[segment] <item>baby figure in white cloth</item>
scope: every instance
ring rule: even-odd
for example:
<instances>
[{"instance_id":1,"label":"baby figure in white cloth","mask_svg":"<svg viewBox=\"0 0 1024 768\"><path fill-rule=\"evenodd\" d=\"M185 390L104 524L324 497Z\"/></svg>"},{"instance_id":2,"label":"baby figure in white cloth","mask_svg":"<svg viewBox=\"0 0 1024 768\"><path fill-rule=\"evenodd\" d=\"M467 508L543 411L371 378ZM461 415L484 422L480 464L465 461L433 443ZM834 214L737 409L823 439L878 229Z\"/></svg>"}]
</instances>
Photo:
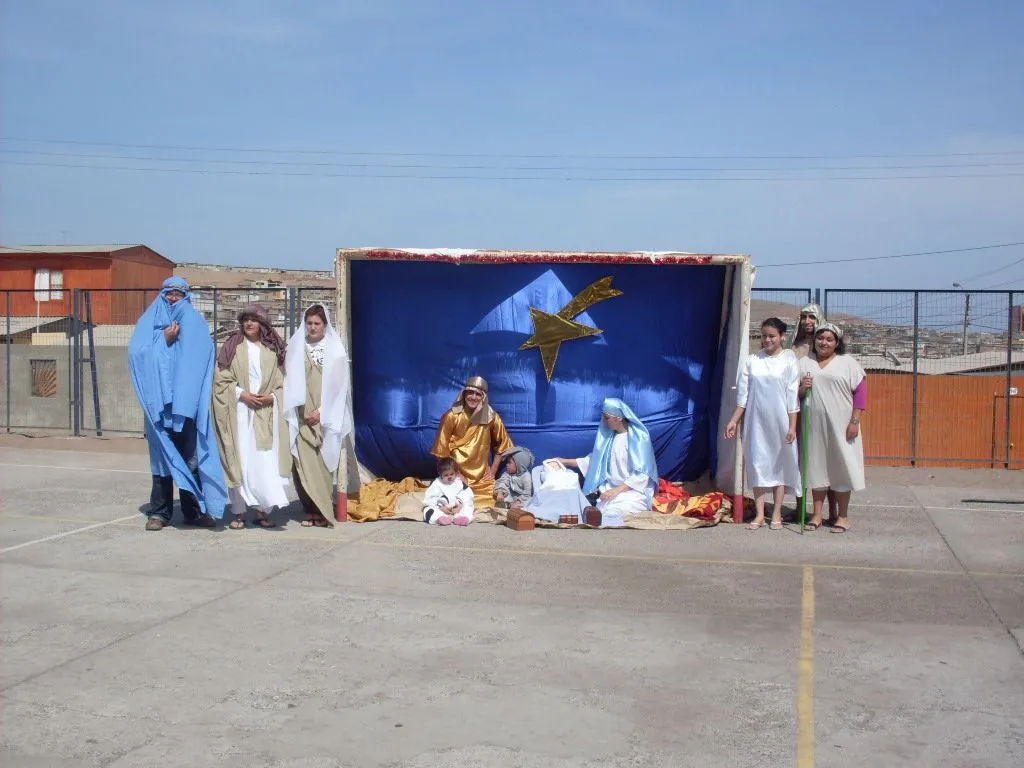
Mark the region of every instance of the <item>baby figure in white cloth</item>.
<instances>
[{"instance_id":1,"label":"baby figure in white cloth","mask_svg":"<svg viewBox=\"0 0 1024 768\"><path fill-rule=\"evenodd\" d=\"M466 526L472 521L474 512L474 495L472 490L463 480L453 459L445 457L438 460L437 467L438 477L431 483L426 492L423 513L424 520L427 524L446 526L451 525Z\"/></svg>"}]
</instances>

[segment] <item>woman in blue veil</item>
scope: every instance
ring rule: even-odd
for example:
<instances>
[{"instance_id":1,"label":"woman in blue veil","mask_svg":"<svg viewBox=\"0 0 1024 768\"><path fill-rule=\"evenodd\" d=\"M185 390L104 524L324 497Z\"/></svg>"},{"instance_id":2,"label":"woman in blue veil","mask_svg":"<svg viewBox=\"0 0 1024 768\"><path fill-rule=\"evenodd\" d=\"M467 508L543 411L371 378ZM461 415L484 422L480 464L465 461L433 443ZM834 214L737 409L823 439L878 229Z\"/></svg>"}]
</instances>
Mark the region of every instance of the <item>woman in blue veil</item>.
<instances>
[{"instance_id":1,"label":"woman in blue veil","mask_svg":"<svg viewBox=\"0 0 1024 768\"><path fill-rule=\"evenodd\" d=\"M625 402L617 398L606 398L602 404L602 417L591 453L587 456L575 459L559 459L564 465L577 467L584 476L583 493L589 496L597 495L596 507L601 513L601 527L623 526L625 516L650 511L658 481L657 468L650 434L640 419Z\"/></svg>"}]
</instances>

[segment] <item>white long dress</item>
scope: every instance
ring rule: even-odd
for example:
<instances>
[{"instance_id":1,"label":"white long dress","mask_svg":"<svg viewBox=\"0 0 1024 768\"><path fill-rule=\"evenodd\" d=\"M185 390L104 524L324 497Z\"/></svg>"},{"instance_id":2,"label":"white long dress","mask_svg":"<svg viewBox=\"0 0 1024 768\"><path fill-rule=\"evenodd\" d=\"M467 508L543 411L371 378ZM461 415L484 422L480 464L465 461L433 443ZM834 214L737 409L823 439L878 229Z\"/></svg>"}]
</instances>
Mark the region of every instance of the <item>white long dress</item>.
<instances>
[{"instance_id":1,"label":"white long dress","mask_svg":"<svg viewBox=\"0 0 1024 768\"><path fill-rule=\"evenodd\" d=\"M743 427L744 464L747 484L753 488L770 488L784 485L788 494L802 495L802 490L796 441L786 444L785 438L789 428L789 414L798 412L799 362L791 350L785 350L773 356L762 351L748 357L740 376L737 389L737 405L744 408Z\"/></svg>"},{"instance_id":2,"label":"white long dress","mask_svg":"<svg viewBox=\"0 0 1024 768\"><path fill-rule=\"evenodd\" d=\"M278 409L282 406L274 397L273 444L271 450L257 450L253 422L255 412L239 400L236 405L237 446L242 474L242 485L228 490L233 514L243 515L248 507L256 507L268 513L273 507L285 507L289 504L285 490L288 480L280 475L279 462L279 444ZM253 393L259 392L262 380L260 346L246 339L249 364L249 391ZM236 398L240 398L245 390L236 386Z\"/></svg>"},{"instance_id":3,"label":"white long dress","mask_svg":"<svg viewBox=\"0 0 1024 768\"><path fill-rule=\"evenodd\" d=\"M599 493L624 484L629 488L607 502L599 500L596 505L602 516L602 527L622 527L625 516L650 511L651 507L646 494L649 488L653 491L653 482L647 474L631 470L628 447L628 433L617 433L613 439L606 482L598 488ZM591 458L587 456L576 459L578 468L583 475L587 474Z\"/></svg>"},{"instance_id":4,"label":"white long dress","mask_svg":"<svg viewBox=\"0 0 1024 768\"><path fill-rule=\"evenodd\" d=\"M865 486L863 447L863 431L852 441L846 440L846 432L853 410L853 392L865 377L864 369L851 355L834 355L822 369L812 357L800 359L800 375L810 375L812 379L811 395L808 404L809 423L808 428L809 436L807 478L809 488L830 488L838 492L862 490Z\"/></svg>"}]
</instances>

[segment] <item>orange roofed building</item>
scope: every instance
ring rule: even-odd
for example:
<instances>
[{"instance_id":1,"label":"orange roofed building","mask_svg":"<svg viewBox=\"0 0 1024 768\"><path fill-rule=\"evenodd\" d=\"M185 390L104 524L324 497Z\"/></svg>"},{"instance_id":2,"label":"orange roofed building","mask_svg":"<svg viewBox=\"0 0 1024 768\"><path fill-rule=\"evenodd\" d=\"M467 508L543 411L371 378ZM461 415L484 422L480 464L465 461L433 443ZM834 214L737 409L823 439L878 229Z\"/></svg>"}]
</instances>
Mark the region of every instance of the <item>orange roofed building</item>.
<instances>
[{"instance_id":1,"label":"orange roofed building","mask_svg":"<svg viewBox=\"0 0 1024 768\"><path fill-rule=\"evenodd\" d=\"M164 280L171 277L176 264L145 245L42 245L31 246L0 247L0 315L27 317L66 317L73 312L72 294L75 289L89 289L93 324L134 324Z\"/></svg>"}]
</instances>

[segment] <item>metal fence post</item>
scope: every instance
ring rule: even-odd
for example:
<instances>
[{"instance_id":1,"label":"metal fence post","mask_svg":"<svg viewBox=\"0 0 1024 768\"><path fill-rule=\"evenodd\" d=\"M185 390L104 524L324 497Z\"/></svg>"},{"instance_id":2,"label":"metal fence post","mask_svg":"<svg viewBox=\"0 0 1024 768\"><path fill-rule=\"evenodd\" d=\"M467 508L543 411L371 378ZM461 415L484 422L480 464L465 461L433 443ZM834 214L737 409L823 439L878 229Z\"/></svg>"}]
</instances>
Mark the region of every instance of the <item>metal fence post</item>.
<instances>
[{"instance_id":1,"label":"metal fence post","mask_svg":"<svg viewBox=\"0 0 1024 768\"><path fill-rule=\"evenodd\" d=\"M286 339L291 337L294 322L293 318L295 298L293 288L287 287L285 290L285 327Z\"/></svg>"},{"instance_id":2,"label":"metal fence post","mask_svg":"<svg viewBox=\"0 0 1024 768\"><path fill-rule=\"evenodd\" d=\"M814 302L820 306L821 298L821 288L814 288Z\"/></svg>"},{"instance_id":3,"label":"metal fence post","mask_svg":"<svg viewBox=\"0 0 1024 768\"><path fill-rule=\"evenodd\" d=\"M81 347L80 330L81 289L74 289L72 295L72 307L71 330L73 335L72 340L72 432L74 436L81 436L82 411Z\"/></svg>"},{"instance_id":4,"label":"metal fence post","mask_svg":"<svg viewBox=\"0 0 1024 768\"><path fill-rule=\"evenodd\" d=\"M11 326L11 296L10 291L6 291L6 333L5 337L6 357L5 361L6 373L6 432L11 433Z\"/></svg>"},{"instance_id":5,"label":"metal fence post","mask_svg":"<svg viewBox=\"0 0 1024 768\"><path fill-rule=\"evenodd\" d=\"M95 343L93 318L92 313L91 290L85 290L84 295L84 302L89 351L89 357L91 372L91 381L95 428L97 436L103 436L102 428L100 398L98 382L98 373L97 369L98 363Z\"/></svg>"},{"instance_id":6,"label":"metal fence post","mask_svg":"<svg viewBox=\"0 0 1024 768\"><path fill-rule=\"evenodd\" d=\"M218 311L219 307L218 305L219 301L218 290L217 288L212 288L213 296L212 325L213 323L212 336L215 346L216 346L218 327Z\"/></svg>"},{"instance_id":7,"label":"metal fence post","mask_svg":"<svg viewBox=\"0 0 1024 768\"><path fill-rule=\"evenodd\" d=\"M915 290L913 294L913 359L912 382L911 435L911 451L910 462L912 467L917 465L918 420L919 376L919 291Z\"/></svg>"},{"instance_id":8,"label":"metal fence post","mask_svg":"<svg viewBox=\"0 0 1024 768\"><path fill-rule=\"evenodd\" d=\"M1007 342L1006 347L1006 373L1005 396L1005 433L1004 437L1005 461L1005 468L1010 469L1012 465L1011 460L1012 436L1012 399L1011 395L1012 383L1013 351L1013 329L1014 310L1013 303L1014 295L1013 291L1008 291L1008 297Z\"/></svg>"}]
</instances>

